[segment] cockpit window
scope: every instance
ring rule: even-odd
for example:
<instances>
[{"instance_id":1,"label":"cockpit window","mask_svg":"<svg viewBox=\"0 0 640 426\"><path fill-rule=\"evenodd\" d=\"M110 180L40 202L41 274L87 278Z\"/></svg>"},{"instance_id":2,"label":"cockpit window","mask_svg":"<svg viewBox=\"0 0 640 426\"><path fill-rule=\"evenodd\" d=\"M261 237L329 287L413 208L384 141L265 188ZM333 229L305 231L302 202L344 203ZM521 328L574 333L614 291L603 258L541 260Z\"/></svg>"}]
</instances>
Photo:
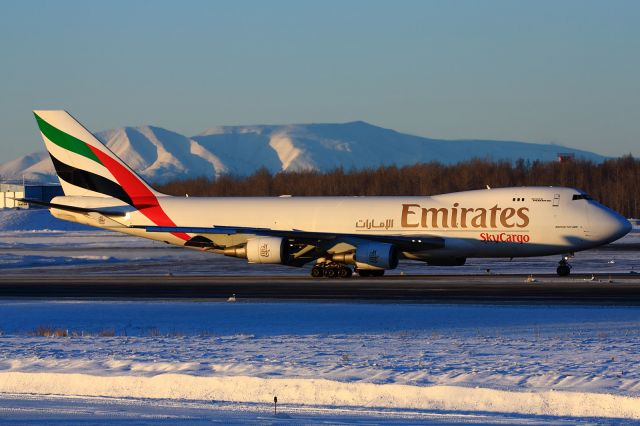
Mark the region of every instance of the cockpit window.
<instances>
[{"instance_id":1,"label":"cockpit window","mask_svg":"<svg viewBox=\"0 0 640 426\"><path fill-rule=\"evenodd\" d=\"M572 200L583 200L581 199L588 200L592 200L592 197L587 194L574 194L572 198Z\"/></svg>"}]
</instances>

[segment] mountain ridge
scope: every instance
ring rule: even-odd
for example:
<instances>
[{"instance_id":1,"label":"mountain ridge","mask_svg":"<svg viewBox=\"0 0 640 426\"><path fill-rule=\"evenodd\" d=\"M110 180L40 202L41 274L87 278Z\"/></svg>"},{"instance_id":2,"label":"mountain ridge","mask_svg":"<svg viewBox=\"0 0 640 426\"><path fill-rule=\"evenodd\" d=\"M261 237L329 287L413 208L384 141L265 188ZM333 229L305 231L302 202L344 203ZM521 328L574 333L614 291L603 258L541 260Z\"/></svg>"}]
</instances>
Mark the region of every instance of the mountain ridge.
<instances>
[{"instance_id":1,"label":"mountain ridge","mask_svg":"<svg viewBox=\"0 0 640 426\"><path fill-rule=\"evenodd\" d=\"M161 183L176 179L204 176L216 178L224 174L248 175L263 167L271 172L308 170L329 171L339 167L348 170L394 165L401 166L434 161L451 164L476 158L513 161L519 159L549 161L556 160L558 152L571 153L577 157L599 162L607 158L595 153L554 144L541 144L513 141L470 139L453 140L437 139L412 135L381 127L362 121L353 121L344 123L321 123L274 125L216 126L190 137L158 126L130 126L98 132L96 136L124 161L149 181ZM0 164L0 177L7 179L24 178L39 181L55 180L53 166L46 152L40 151Z\"/></svg>"}]
</instances>

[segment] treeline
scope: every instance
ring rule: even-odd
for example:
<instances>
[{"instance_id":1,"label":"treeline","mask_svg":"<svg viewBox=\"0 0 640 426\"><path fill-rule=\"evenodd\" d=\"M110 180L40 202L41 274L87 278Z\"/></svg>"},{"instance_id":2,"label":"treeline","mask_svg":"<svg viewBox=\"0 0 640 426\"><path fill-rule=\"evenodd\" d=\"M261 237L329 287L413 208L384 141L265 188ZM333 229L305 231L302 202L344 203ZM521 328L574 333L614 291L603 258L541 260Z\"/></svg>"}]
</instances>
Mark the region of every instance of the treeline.
<instances>
[{"instance_id":1,"label":"treeline","mask_svg":"<svg viewBox=\"0 0 640 426\"><path fill-rule=\"evenodd\" d=\"M640 217L640 161L629 155L597 164L587 160L576 160L565 162L518 161L514 163L502 161L473 160L453 165L445 165L438 163L419 164L402 167L380 167L376 169L346 171L339 169L324 173L312 171L283 172L271 174L264 168L247 177L225 176L212 180L204 177L170 182L159 187L162 192L174 195L213 196L273 196L287 194L295 196L315 196L358 195L362 196L385 195L432 195L450 192L485 188L487 184L492 187L519 186L566 186L578 188L587 192L595 199L629 217Z\"/></svg>"}]
</instances>

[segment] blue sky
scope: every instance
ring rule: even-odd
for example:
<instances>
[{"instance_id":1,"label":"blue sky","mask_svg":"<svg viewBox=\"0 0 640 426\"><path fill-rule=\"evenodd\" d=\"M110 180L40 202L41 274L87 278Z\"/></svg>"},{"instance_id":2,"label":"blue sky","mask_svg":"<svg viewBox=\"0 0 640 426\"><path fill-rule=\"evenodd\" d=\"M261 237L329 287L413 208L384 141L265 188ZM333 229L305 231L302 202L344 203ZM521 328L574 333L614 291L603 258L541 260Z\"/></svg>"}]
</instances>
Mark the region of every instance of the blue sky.
<instances>
[{"instance_id":1,"label":"blue sky","mask_svg":"<svg viewBox=\"0 0 640 426\"><path fill-rule=\"evenodd\" d=\"M214 125L239 124L366 121L403 132L438 138L485 138L558 143L613 156L631 153L640 157L640 1L334 1L17 1L3 3L0 18L0 124L3 136L0 145L0 163L42 148L30 110L38 108L66 108L94 132L121 126L155 124L190 136Z\"/></svg>"}]
</instances>

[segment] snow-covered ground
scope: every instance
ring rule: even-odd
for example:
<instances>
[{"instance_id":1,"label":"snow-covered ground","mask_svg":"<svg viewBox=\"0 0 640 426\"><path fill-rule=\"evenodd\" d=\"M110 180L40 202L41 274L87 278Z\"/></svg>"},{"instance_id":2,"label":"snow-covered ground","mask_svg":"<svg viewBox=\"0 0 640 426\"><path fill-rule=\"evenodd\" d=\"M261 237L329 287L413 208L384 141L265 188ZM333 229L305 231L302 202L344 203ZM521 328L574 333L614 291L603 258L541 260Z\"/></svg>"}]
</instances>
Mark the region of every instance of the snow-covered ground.
<instances>
[{"instance_id":1,"label":"snow-covered ground","mask_svg":"<svg viewBox=\"0 0 640 426\"><path fill-rule=\"evenodd\" d=\"M215 424L300 425L321 424L392 425L403 424L414 425L435 424L442 425L461 424L483 424L568 425L635 424L634 420L549 416L525 416L517 414L488 412L457 412L438 410L411 410L353 407L314 407L290 404L280 405L275 416L271 404L228 403L217 401L177 401L169 399L144 399L104 397L76 397L49 395L13 395L3 394L0 400L0 424L18 425L25 424L59 424L68 425L105 424L146 425L169 424L208 425Z\"/></svg>"},{"instance_id":2,"label":"snow-covered ground","mask_svg":"<svg viewBox=\"0 0 640 426\"><path fill-rule=\"evenodd\" d=\"M526 423L611 423L640 422L640 308L627 306L459 305L396 303L289 303L244 301L90 301L14 300L0 299L0 423L73 422L166 423L333 423ZM59 224L44 211L0 213L0 272L4 274L186 273L205 274L305 274L297 269L249 265L245 261L187 250L107 232L74 228L59 229ZM640 270L638 251L640 233L632 233L613 246L578 254L573 263L576 272L628 272ZM513 260L472 260L462 268L430 268L418 262L403 263L396 273L507 273L536 273L553 271L556 257ZM274 395L278 395L280 416L272 416Z\"/></svg>"},{"instance_id":3,"label":"snow-covered ground","mask_svg":"<svg viewBox=\"0 0 640 426\"><path fill-rule=\"evenodd\" d=\"M341 409L343 414L361 409L384 410L373 417L400 412L409 418L427 413L518 415L527 421L544 416L640 420L640 309L633 307L527 306L340 303L259 303L241 301L229 302L0 301L0 393L4 395L36 394L72 396L85 403L92 398L132 398L140 402L152 399L201 403L212 401L241 404L242 410L268 412L273 396L277 395L283 409Z\"/></svg>"}]
</instances>

